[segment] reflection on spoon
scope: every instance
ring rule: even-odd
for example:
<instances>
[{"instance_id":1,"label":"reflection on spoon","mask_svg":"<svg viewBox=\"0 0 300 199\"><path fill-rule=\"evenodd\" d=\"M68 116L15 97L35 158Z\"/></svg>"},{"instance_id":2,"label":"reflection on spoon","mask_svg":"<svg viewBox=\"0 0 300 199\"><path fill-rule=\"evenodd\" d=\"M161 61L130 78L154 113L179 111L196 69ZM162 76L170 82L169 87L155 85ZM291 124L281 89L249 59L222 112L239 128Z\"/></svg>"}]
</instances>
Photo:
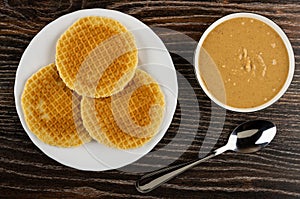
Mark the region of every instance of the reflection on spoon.
<instances>
[{"instance_id":1,"label":"reflection on spoon","mask_svg":"<svg viewBox=\"0 0 300 199\"><path fill-rule=\"evenodd\" d=\"M258 151L266 146L272 141L275 136L276 132L276 126L271 122L263 120L256 120L243 123L233 130L230 136L226 145L217 149L203 159L198 159L182 164L164 168L147 174L141 177L136 183L136 187L138 191L142 193L146 193L158 187L165 182L171 179L181 173L213 157L221 154L224 152L229 150L242 153L250 153Z\"/></svg>"}]
</instances>

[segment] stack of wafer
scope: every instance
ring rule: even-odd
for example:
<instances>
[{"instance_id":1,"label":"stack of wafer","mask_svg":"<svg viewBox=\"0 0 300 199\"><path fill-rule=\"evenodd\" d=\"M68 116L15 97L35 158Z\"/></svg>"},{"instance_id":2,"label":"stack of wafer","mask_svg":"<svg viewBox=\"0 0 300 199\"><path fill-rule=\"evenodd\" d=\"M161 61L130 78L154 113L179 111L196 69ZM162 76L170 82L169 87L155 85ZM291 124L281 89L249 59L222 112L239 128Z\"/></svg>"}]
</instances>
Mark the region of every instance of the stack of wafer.
<instances>
[{"instance_id":1,"label":"stack of wafer","mask_svg":"<svg viewBox=\"0 0 300 199\"><path fill-rule=\"evenodd\" d=\"M95 16L90 16L79 19L66 30L57 41L55 63L44 67L30 77L26 83L22 96L22 106L27 126L40 140L47 144L62 147L68 147L77 146L89 142L92 138L98 142L107 146L122 149L128 149L140 147L149 141L158 131L163 119L165 103L163 94L157 82L148 74L141 70L137 69L138 53L133 35L119 22L111 18Z\"/></svg>"}]
</instances>

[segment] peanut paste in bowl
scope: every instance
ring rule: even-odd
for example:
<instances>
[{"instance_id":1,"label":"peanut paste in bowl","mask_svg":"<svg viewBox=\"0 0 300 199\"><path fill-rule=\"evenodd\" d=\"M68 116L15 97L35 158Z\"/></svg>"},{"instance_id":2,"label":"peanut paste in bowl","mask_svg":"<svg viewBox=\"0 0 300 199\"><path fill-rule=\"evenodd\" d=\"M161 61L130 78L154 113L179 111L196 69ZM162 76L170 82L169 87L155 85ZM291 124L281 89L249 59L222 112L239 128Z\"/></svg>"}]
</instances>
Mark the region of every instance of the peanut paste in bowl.
<instances>
[{"instance_id":1,"label":"peanut paste in bowl","mask_svg":"<svg viewBox=\"0 0 300 199\"><path fill-rule=\"evenodd\" d=\"M228 20L220 24L211 31L205 39L202 45L199 57L199 68L202 79L210 93L221 102L229 106L239 108L250 108L260 106L273 98L281 89L284 85L288 75L289 69L289 62L288 53L284 43L278 33L265 23L261 21L251 18L240 17ZM208 61L208 56L211 61ZM208 63L214 63L209 65Z\"/></svg>"}]
</instances>

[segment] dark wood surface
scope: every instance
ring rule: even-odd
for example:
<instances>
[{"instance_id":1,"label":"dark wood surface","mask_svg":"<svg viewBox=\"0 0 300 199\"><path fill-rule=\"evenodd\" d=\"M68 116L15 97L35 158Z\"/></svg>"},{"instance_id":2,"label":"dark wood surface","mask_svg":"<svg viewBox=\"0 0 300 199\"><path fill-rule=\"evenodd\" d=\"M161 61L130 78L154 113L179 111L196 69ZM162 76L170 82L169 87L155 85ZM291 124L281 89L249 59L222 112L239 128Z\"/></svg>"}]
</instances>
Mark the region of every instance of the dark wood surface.
<instances>
[{"instance_id":1,"label":"dark wood surface","mask_svg":"<svg viewBox=\"0 0 300 199\"><path fill-rule=\"evenodd\" d=\"M0 170L0 198L84 198L88 197L141 198L300 198L300 78L300 4L298 0L274 1L268 0L263 2L255 1L233 1L227 0L214 2L208 1L128 1L64 0L57 1L31 0L1 0L0 5ZM275 21L285 32L289 38L295 52L296 69L292 83L288 90L280 100L270 107L264 110L252 113L235 113L227 110L224 126L222 122L223 114L221 110L216 112L196 81L193 70L193 66L183 59L180 54L192 59L193 53L192 44L176 41L176 36L166 33L160 33L160 36L172 53L173 61L178 72L182 75L179 79L179 102L171 126L163 139L154 150L160 153L145 156L137 162L124 169L101 172L81 171L61 165L44 154L33 144L23 129L16 113L13 91L16 71L23 52L31 40L46 24L67 13L86 8L104 8L117 10L134 16L149 26L172 29L187 35L197 41L210 24L222 16L237 12L254 12L265 16ZM251 119L267 119L276 123L278 127L278 133L272 143L265 149L254 154L242 154L227 153L188 171L148 194L141 194L136 191L134 185L135 181L143 172L137 173L129 170L135 167L137 171L159 168L166 159L174 164L184 162L197 157L210 123L215 123L215 131L222 131L220 138L212 136L208 143L218 142L213 148L221 146L225 143L230 131L241 122ZM190 97L183 79L187 79L197 96L196 103ZM183 51L177 53L176 49L182 49L186 46ZM198 102L199 110L194 108ZM165 148L170 142L172 147ZM196 117L200 113L200 120Z\"/></svg>"}]
</instances>

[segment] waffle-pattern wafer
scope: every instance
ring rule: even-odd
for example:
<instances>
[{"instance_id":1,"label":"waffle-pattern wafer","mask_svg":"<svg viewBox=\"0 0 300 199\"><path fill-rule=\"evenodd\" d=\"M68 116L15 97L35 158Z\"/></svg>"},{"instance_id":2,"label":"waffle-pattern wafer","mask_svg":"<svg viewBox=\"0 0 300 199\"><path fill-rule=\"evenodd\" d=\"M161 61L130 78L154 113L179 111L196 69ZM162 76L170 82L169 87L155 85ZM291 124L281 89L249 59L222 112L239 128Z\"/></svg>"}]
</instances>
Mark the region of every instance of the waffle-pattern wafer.
<instances>
[{"instance_id":1,"label":"waffle-pattern wafer","mask_svg":"<svg viewBox=\"0 0 300 199\"><path fill-rule=\"evenodd\" d=\"M30 130L43 142L53 146L67 147L78 146L91 140L91 138L83 125L80 112L80 105L81 97L70 90L62 81L54 64L49 65L44 67L30 77L26 82L21 101L26 123Z\"/></svg>"},{"instance_id":2,"label":"waffle-pattern wafer","mask_svg":"<svg viewBox=\"0 0 300 199\"><path fill-rule=\"evenodd\" d=\"M128 32L126 28L116 20L106 17L90 16L88 17L80 18L62 34L57 43L56 48L56 65L61 77L67 86L81 95L91 97L106 97L118 92L124 88L129 81L133 78L138 59L137 50L134 38L131 32Z\"/></svg>"},{"instance_id":3,"label":"waffle-pattern wafer","mask_svg":"<svg viewBox=\"0 0 300 199\"><path fill-rule=\"evenodd\" d=\"M122 91L110 97L95 99L84 97L81 102L81 112L84 125L92 137L99 142L116 148L127 149L139 147L143 145L151 139L158 131L163 119L165 105L164 96L158 84L150 75L143 71L138 69L134 77Z\"/></svg>"}]
</instances>

